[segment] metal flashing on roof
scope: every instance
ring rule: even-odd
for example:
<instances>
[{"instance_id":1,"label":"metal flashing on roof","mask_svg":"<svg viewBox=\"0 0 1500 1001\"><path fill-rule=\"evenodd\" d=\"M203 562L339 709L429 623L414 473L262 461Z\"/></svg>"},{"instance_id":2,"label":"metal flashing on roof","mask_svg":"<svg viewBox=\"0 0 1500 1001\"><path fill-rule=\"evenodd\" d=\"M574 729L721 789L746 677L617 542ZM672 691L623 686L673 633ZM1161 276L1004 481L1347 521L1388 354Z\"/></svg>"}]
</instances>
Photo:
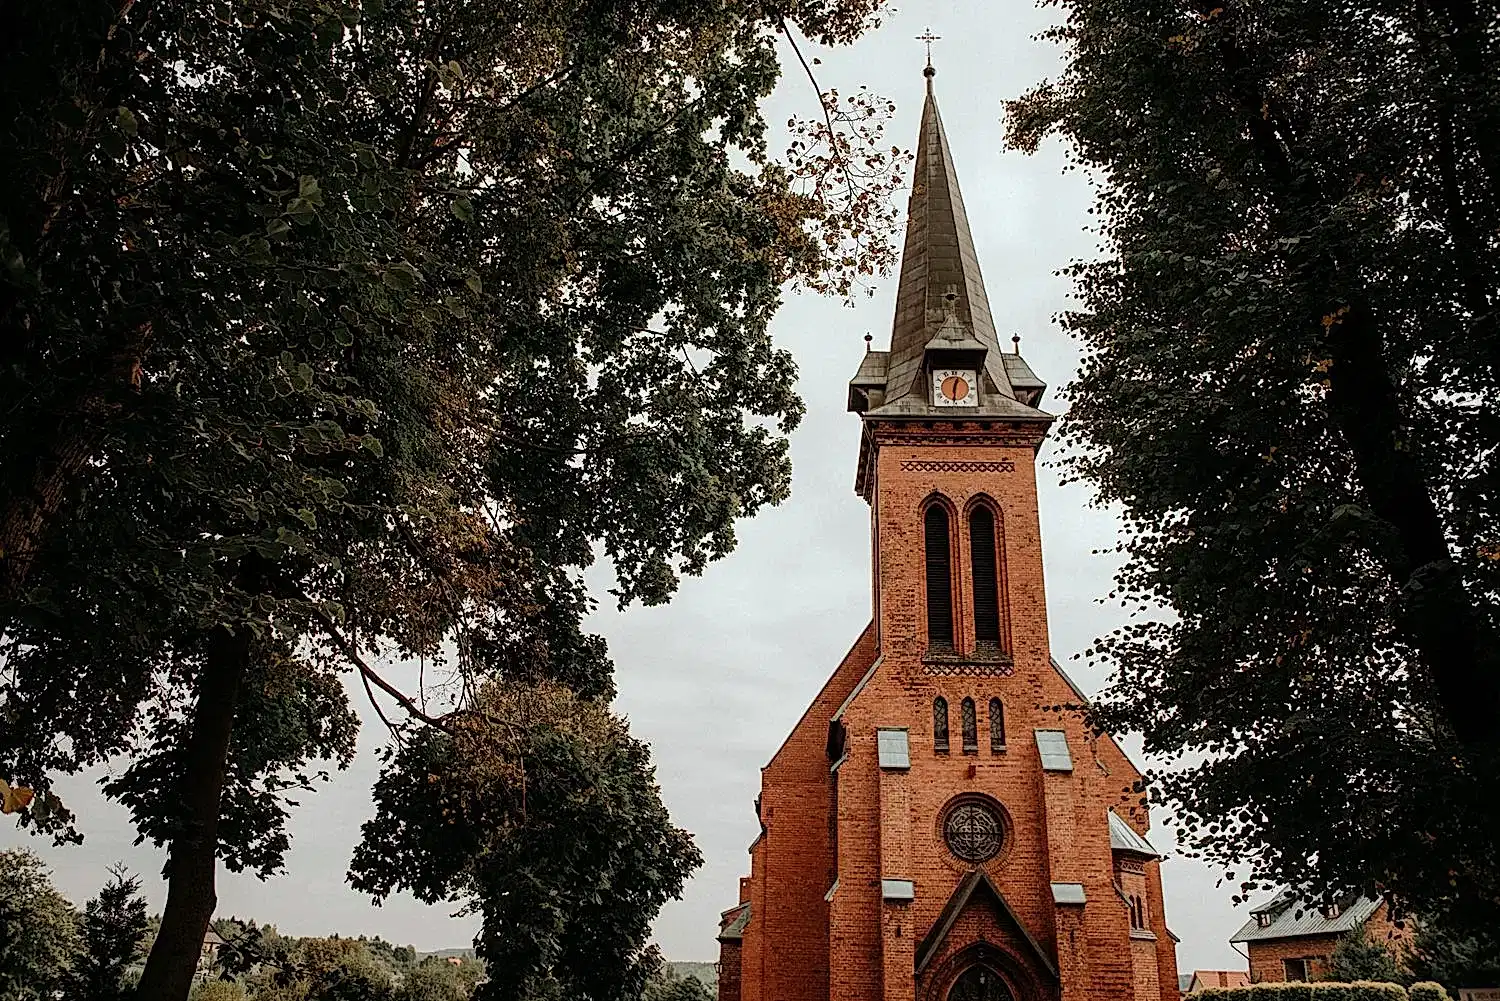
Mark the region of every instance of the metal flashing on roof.
<instances>
[{"instance_id":1,"label":"metal flashing on roof","mask_svg":"<svg viewBox=\"0 0 1500 1001\"><path fill-rule=\"evenodd\" d=\"M877 657L865 674L841 704L831 718L831 721L841 721L844 713L857 697L864 689L880 667L883 661L883 654Z\"/></svg>"},{"instance_id":2,"label":"metal flashing on roof","mask_svg":"<svg viewBox=\"0 0 1500 1001\"><path fill-rule=\"evenodd\" d=\"M1090 700L1088 696L1076 682L1064 669L1055 658L1049 658L1051 666L1064 680L1078 698L1082 704L1086 706L1090 704Z\"/></svg>"},{"instance_id":3,"label":"metal flashing on roof","mask_svg":"<svg viewBox=\"0 0 1500 1001\"><path fill-rule=\"evenodd\" d=\"M1161 858L1160 853L1156 851L1147 839L1138 833L1122 818L1111 809L1108 813L1111 847L1113 851L1126 852L1152 858Z\"/></svg>"},{"instance_id":4,"label":"metal flashing on roof","mask_svg":"<svg viewBox=\"0 0 1500 1001\"><path fill-rule=\"evenodd\" d=\"M839 887L839 881L836 877L834 881L824 897L825 902L831 902L833 899Z\"/></svg>"},{"instance_id":5,"label":"metal flashing on roof","mask_svg":"<svg viewBox=\"0 0 1500 1001\"><path fill-rule=\"evenodd\" d=\"M1086 903L1086 896L1084 886L1079 883L1068 883L1052 882L1051 889L1054 903L1060 905L1082 905Z\"/></svg>"},{"instance_id":6,"label":"metal flashing on roof","mask_svg":"<svg viewBox=\"0 0 1500 1001\"><path fill-rule=\"evenodd\" d=\"M910 768L908 732L905 728L877 728L877 748L880 768L890 770L906 770Z\"/></svg>"},{"instance_id":7,"label":"metal flashing on roof","mask_svg":"<svg viewBox=\"0 0 1500 1001\"><path fill-rule=\"evenodd\" d=\"M914 882L906 879L881 879L882 899L889 901L914 901Z\"/></svg>"},{"instance_id":8,"label":"metal flashing on roof","mask_svg":"<svg viewBox=\"0 0 1500 1001\"><path fill-rule=\"evenodd\" d=\"M846 750L830 767L830 773L837 773L842 765L849 759L849 752Z\"/></svg>"},{"instance_id":9,"label":"metal flashing on roof","mask_svg":"<svg viewBox=\"0 0 1500 1001\"><path fill-rule=\"evenodd\" d=\"M1253 910L1252 915L1269 915L1269 924L1261 925L1257 917L1253 916L1231 939L1231 943L1274 940L1316 935L1338 935L1360 928L1374 915L1381 905L1381 900L1360 896L1345 898L1334 917L1329 917L1319 905L1301 900L1289 892L1283 892L1267 904Z\"/></svg>"},{"instance_id":10,"label":"metal flashing on roof","mask_svg":"<svg viewBox=\"0 0 1500 1001\"><path fill-rule=\"evenodd\" d=\"M1065 732L1060 730L1036 729L1034 733L1041 759L1043 771L1070 773L1075 769Z\"/></svg>"}]
</instances>

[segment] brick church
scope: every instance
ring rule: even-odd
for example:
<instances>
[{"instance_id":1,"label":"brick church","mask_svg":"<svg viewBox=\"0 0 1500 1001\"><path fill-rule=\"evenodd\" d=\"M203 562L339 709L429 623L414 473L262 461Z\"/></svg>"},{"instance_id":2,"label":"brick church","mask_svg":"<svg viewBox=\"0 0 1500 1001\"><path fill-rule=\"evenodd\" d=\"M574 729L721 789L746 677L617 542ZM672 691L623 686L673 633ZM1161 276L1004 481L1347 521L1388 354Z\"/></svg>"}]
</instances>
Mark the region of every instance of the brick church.
<instances>
[{"instance_id":1,"label":"brick church","mask_svg":"<svg viewBox=\"0 0 1500 1001\"><path fill-rule=\"evenodd\" d=\"M1045 387L1018 353L999 345L929 69L890 350L868 352L849 387L849 407L862 420L855 488L871 507L873 618L767 766L756 805L761 827L736 906L723 913L719 1001L1178 1001L1175 941L1165 922L1158 855L1147 839L1147 808L1129 789L1141 775L1111 738L1090 733L1077 710L1084 697L1050 656L1034 461L1053 419L1040 408Z\"/></svg>"}]
</instances>

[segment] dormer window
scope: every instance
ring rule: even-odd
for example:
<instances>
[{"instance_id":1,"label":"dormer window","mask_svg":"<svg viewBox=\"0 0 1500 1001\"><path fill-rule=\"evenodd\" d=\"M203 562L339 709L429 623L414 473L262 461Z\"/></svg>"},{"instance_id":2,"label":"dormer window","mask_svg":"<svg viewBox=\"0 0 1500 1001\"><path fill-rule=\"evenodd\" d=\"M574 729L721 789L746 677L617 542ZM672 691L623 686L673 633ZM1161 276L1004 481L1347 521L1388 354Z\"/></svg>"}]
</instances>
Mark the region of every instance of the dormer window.
<instances>
[{"instance_id":1,"label":"dormer window","mask_svg":"<svg viewBox=\"0 0 1500 1001\"><path fill-rule=\"evenodd\" d=\"M1258 928L1268 928L1272 923L1272 915L1268 912L1259 912L1254 915L1256 922Z\"/></svg>"},{"instance_id":2,"label":"dormer window","mask_svg":"<svg viewBox=\"0 0 1500 1001\"><path fill-rule=\"evenodd\" d=\"M1322 913L1325 918L1329 920L1333 920L1338 918L1341 912L1340 906L1336 903L1327 905L1322 909Z\"/></svg>"}]
</instances>

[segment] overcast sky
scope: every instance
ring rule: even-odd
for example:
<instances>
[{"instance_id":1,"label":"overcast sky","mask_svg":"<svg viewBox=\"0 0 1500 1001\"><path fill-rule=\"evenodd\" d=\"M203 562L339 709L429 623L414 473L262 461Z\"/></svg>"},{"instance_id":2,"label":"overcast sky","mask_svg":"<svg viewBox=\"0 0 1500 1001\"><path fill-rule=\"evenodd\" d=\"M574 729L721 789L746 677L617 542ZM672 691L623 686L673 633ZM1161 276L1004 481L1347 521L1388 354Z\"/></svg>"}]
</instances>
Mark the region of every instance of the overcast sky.
<instances>
[{"instance_id":1,"label":"overcast sky","mask_svg":"<svg viewBox=\"0 0 1500 1001\"><path fill-rule=\"evenodd\" d=\"M653 744L663 795L678 824L692 830L707 861L680 901L668 905L656 925L656 938L669 959L716 960L717 914L736 901L738 876L748 872L747 847L758 830L752 808L763 766L866 623L870 604L867 506L853 492L859 421L845 410L845 386L860 362L867 330L882 348L888 341L895 285L894 275L856 308L808 296L790 299L774 324L778 341L797 357L808 414L793 440L794 488L790 501L741 526L737 553L685 584L670 607L616 612L606 596L607 567L591 577L604 599L592 625L607 637L618 666L618 709L629 716L635 734ZM1019 0L911 0L853 49L822 53L821 84L847 90L864 83L899 104L892 140L915 146L922 95L922 45L913 39L929 25L943 38L936 46L937 90L1000 337L1021 334L1023 355L1050 387L1047 410L1066 412L1057 392L1076 370L1077 351L1051 318L1069 304L1069 284L1052 273L1072 260L1097 253L1086 212L1092 194L1084 176L1062 173L1062 148L1055 141L1034 158L1002 151L1001 102L1058 70L1059 51L1032 38L1058 14ZM404 897L376 908L342 881L360 823L368 817L381 729L366 710L359 759L294 814L287 873L268 882L220 874L220 915L252 916L291 934L375 934L426 950L470 945L474 924ZM1118 525L1108 513L1090 509L1086 486L1059 487L1048 444L1038 473L1053 653L1090 693L1104 682L1070 659L1118 621L1117 611L1096 602L1110 590L1113 563L1090 552L1114 544ZM135 836L122 809L103 800L87 779L62 786L88 834L85 845L52 851L8 828L0 829L0 847L28 843L44 850L61 890L80 903L97 890L111 861L122 860L145 876L156 908L163 897L158 853L131 845ZM1180 937L1179 968L1245 968L1226 940L1243 920L1214 870L1171 858L1163 867L1168 923ZM816 111L812 88L793 63L768 112L772 122ZM1168 817L1158 808L1152 838L1162 851L1173 846Z\"/></svg>"}]
</instances>

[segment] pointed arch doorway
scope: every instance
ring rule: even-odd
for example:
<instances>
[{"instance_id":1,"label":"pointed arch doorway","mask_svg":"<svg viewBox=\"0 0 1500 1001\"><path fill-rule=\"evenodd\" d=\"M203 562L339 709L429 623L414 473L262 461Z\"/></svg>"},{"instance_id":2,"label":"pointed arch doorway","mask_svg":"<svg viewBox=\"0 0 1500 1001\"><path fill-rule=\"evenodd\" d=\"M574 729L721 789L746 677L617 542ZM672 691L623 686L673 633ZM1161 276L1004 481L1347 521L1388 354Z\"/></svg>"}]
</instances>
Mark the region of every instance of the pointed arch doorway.
<instances>
[{"instance_id":1,"label":"pointed arch doorway","mask_svg":"<svg viewBox=\"0 0 1500 1001\"><path fill-rule=\"evenodd\" d=\"M947 993L947 1001L1015 1001L1004 980L994 971L983 965L975 964L964 971L954 982Z\"/></svg>"}]
</instances>

